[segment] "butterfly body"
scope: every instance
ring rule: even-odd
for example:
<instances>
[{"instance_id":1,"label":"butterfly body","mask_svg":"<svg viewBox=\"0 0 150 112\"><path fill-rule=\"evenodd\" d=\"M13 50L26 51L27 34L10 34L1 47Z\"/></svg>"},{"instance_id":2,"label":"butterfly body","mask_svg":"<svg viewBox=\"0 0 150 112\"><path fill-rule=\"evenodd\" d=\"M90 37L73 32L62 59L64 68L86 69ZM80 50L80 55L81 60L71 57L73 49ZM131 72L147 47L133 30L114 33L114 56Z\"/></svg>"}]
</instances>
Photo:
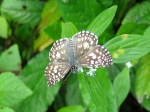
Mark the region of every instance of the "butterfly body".
<instances>
[{"instance_id":1,"label":"butterfly body","mask_svg":"<svg viewBox=\"0 0 150 112\"><path fill-rule=\"evenodd\" d=\"M110 54L108 50L102 46L100 45L98 45L98 40L96 35L87 31L81 31L76 34L70 39L67 38L61 39L55 42L52 47L50 51L49 57L51 62L49 64L46 69L45 73L48 83L48 85L53 85L61 79L64 78L67 73L71 70L72 73L77 73L80 67L81 68L90 68L107 67L111 65L112 65L112 59Z\"/></svg>"}]
</instances>

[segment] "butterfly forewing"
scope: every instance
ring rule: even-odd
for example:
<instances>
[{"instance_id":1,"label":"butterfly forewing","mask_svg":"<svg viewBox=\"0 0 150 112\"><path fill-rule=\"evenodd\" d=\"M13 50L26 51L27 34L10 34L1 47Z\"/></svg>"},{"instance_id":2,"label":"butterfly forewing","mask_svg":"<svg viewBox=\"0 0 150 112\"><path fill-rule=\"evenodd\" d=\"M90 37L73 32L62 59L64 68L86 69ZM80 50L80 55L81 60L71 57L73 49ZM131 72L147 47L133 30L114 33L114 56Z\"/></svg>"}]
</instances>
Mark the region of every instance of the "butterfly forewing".
<instances>
[{"instance_id":1,"label":"butterfly forewing","mask_svg":"<svg viewBox=\"0 0 150 112\"><path fill-rule=\"evenodd\" d=\"M54 61L61 62L67 62L68 60L67 51L68 39L66 38L62 39L61 39L57 41L54 43L52 48L51 48L49 56L51 61L54 62Z\"/></svg>"},{"instance_id":2,"label":"butterfly forewing","mask_svg":"<svg viewBox=\"0 0 150 112\"><path fill-rule=\"evenodd\" d=\"M49 63L45 71L45 75L47 80L47 82L49 86L53 85L59 81L63 78L64 78L66 74L67 74L70 69L70 65L69 64L64 62L62 63L54 62L50 62L52 63Z\"/></svg>"},{"instance_id":3,"label":"butterfly forewing","mask_svg":"<svg viewBox=\"0 0 150 112\"><path fill-rule=\"evenodd\" d=\"M91 33L87 31L82 31L78 33L73 36L74 47L75 51L75 55L77 58L88 52L90 48L97 45L98 41L97 36L92 33Z\"/></svg>"},{"instance_id":4,"label":"butterfly forewing","mask_svg":"<svg viewBox=\"0 0 150 112\"><path fill-rule=\"evenodd\" d=\"M111 65L112 65L112 59L110 54L108 50L102 46L98 45L90 49L87 53L82 56L77 60L79 64L81 67L92 68L103 67L107 67Z\"/></svg>"}]
</instances>

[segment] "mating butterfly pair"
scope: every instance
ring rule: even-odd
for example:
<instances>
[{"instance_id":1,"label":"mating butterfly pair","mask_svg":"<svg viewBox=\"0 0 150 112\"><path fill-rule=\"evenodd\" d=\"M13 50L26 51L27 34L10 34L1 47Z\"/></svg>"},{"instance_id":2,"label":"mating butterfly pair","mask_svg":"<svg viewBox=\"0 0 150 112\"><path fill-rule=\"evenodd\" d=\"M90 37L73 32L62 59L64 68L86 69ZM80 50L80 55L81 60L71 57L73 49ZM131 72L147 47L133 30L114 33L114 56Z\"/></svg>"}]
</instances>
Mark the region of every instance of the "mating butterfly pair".
<instances>
[{"instance_id":1,"label":"mating butterfly pair","mask_svg":"<svg viewBox=\"0 0 150 112\"><path fill-rule=\"evenodd\" d=\"M107 67L113 64L112 59L112 58L109 52L104 46L98 45L98 39L96 35L87 31L81 31L76 34L71 38L70 39L66 38L61 39L55 42L52 47L49 53L50 62L46 68L45 73L47 80L47 82L49 86L53 85L57 82L64 78L67 73L71 70L71 72L76 73L79 71L79 68L90 68Z\"/></svg>"}]
</instances>

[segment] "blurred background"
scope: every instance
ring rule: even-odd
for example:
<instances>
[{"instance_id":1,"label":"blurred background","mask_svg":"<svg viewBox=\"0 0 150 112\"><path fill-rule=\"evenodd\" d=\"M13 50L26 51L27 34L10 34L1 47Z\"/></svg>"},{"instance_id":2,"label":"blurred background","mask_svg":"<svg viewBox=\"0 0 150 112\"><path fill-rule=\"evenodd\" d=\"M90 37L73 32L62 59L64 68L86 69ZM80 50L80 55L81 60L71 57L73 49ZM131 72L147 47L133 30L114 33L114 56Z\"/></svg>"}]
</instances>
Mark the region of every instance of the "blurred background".
<instances>
[{"instance_id":1,"label":"blurred background","mask_svg":"<svg viewBox=\"0 0 150 112\"><path fill-rule=\"evenodd\" d=\"M99 44L103 44L115 37L124 34L134 34L143 35L145 31L150 31L150 0L0 0L0 73L3 74L6 72L8 72L18 77L12 83L9 78L1 79L2 88L0 85L0 111L9 112L57 112L55 111L62 112L87 112L91 111L96 112L96 111L88 108L92 108L92 104L87 105L84 100L87 98L82 96L78 81L78 77L75 75L70 75L67 81L59 83L52 87L48 87L46 81L44 74L45 69L48 63L49 63L48 54L53 42L61 38L61 23L72 22L79 31L87 29L88 25L102 12L106 9L112 6L117 5L117 10L115 16L113 20L109 26L103 33L100 37ZM150 53L138 59L132 61L133 67L130 71L130 77L131 83L129 92L122 103L117 109L120 112L150 112L150 102L149 98L150 92L150 73L149 75L150 67ZM107 70L110 82L113 82L117 74L119 74L124 69L124 64L115 64ZM3 91L4 87L8 88L3 81L6 81L10 86L7 90L11 89L11 83L12 87L15 82L21 82L11 91ZM139 100L135 95L137 91L140 95ZM22 84L25 88L19 87L20 83ZM17 99L12 103L13 98ZM135 90L136 87L140 90Z\"/></svg>"}]
</instances>

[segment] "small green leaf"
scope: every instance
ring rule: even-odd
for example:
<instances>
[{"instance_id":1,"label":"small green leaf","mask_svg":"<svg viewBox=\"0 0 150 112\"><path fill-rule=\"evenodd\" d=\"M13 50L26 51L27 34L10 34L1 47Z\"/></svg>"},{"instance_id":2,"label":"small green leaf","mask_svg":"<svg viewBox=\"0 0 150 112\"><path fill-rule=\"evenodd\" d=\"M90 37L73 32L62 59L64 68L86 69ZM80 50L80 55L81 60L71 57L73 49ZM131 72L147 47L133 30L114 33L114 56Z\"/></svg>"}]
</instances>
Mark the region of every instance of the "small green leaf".
<instances>
[{"instance_id":1,"label":"small green leaf","mask_svg":"<svg viewBox=\"0 0 150 112\"><path fill-rule=\"evenodd\" d=\"M0 71L20 71L21 69L21 58L19 53L18 44L17 46L16 44L12 46L7 50L1 54L0 59Z\"/></svg>"},{"instance_id":2,"label":"small green leaf","mask_svg":"<svg viewBox=\"0 0 150 112\"><path fill-rule=\"evenodd\" d=\"M85 110L82 106L78 105L76 106L72 106L64 107L58 110L57 112L85 112Z\"/></svg>"},{"instance_id":3,"label":"small green leaf","mask_svg":"<svg viewBox=\"0 0 150 112\"><path fill-rule=\"evenodd\" d=\"M139 4L136 4L127 14L124 19L122 23L125 24L123 23L134 22L140 24L145 23L143 24L148 24L149 26L150 22L150 16L149 18L150 12L150 6L149 8L150 4L150 1L144 1Z\"/></svg>"},{"instance_id":4,"label":"small green leaf","mask_svg":"<svg viewBox=\"0 0 150 112\"><path fill-rule=\"evenodd\" d=\"M9 32L9 28L8 24L6 20L3 16L0 16L0 37L5 38L5 40L8 36Z\"/></svg>"},{"instance_id":5,"label":"small green leaf","mask_svg":"<svg viewBox=\"0 0 150 112\"><path fill-rule=\"evenodd\" d=\"M35 25L36 24L40 21L40 15L44 5L44 3L36 0L37 1L30 1L28 0L28 3L27 1L19 0L4 0L1 5L1 11L2 15L3 15L9 20L15 21L19 23L31 23Z\"/></svg>"},{"instance_id":6,"label":"small green leaf","mask_svg":"<svg viewBox=\"0 0 150 112\"><path fill-rule=\"evenodd\" d=\"M113 19L114 18L117 7L118 6L113 6L110 8L105 10L96 17L90 24L87 29L88 30L93 33L94 33L98 36L100 36L108 26L111 22Z\"/></svg>"},{"instance_id":7,"label":"small green leaf","mask_svg":"<svg viewBox=\"0 0 150 112\"><path fill-rule=\"evenodd\" d=\"M140 59L139 63L136 69L135 85L134 86L135 90L135 94L137 98L140 103L143 102L144 97L145 98L149 98L150 96L150 87L149 89L150 85L150 77L149 72L150 68L149 64L150 66L150 59L149 61L150 55L150 53Z\"/></svg>"},{"instance_id":8,"label":"small green leaf","mask_svg":"<svg viewBox=\"0 0 150 112\"><path fill-rule=\"evenodd\" d=\"M66 22L68 23L62 23L62 32L61 36L62 38L71 37L76 33L78 32L78 31L74 25L70 22Z\"/></svg>"},{"instance_id":9,"label":"small green leaf","mask_svg":"<svg viewBox=\"0 0 150 112\"><path fill-rule=\"evenodd\" d=\"M0 109L0 112L14 112L14 110L10 109L12 108L6 107L2 109Z\"/></svg>"},{"instance_id":10,"label":"small green leaf","mask_svg":"<svg viewBox=\"0 0 150 112\"><path fill-rule=\"evenodd\" d=\"M116 37L112 39L105 44L104 45L111 53L113 58L113 62L116 63L122 63L127 62L131 60L139 58L143 56L149 52L150 52L150 38L144 38L143 36L139 35L135 35L123 34L123 35Z\"/></svg>"},{"instance_id":11,"label":"small green leaf","mask_svg":"<svg viewBox=\"0 0 150 112\"><path fill-rule=\"evenodd\" d=\"M48 87L45 75L44 76L44 72L46 68L46 67L50 61L49 60L49 50L46 50L42 52L29 61L28 63L19 75L20 79L33 91L33 94L29 97L16 106L15 105L15 110L19 112L41 112L46 111L49 105L53 102L58 91L60 87L60 83L57 83L56 85L49 87Z\"/></svg>"},{"instance_id":12,"label":"small green leaf","mask_svg":"<svg viewBox=\"0 0 150 112\"><path fill-rule=\"evenodd\" d=\"M11 107L17 104L28 96L30 96L32 93L32 91L23 84L25 83L22 83L22 81L12 73L8 72L3 72L5 73L0 74L0 97L1 95L0 100L0 108L7 107L7 106Z\"/></svg>"},{"instance_id":13,"label":"small green leaf","mask_svg":"<svg viewBox=\"0 0 150 112\"><path fill-rule=\"evenodd\" d=\"M122 103L125 99L126 98L130 88L130 81L129 72L129 68L125 67L121 72L122 73L118 74L114 81L113 86L115 93L116 93L117 101L118 109Z\"/></svg>"}]
</instances>

